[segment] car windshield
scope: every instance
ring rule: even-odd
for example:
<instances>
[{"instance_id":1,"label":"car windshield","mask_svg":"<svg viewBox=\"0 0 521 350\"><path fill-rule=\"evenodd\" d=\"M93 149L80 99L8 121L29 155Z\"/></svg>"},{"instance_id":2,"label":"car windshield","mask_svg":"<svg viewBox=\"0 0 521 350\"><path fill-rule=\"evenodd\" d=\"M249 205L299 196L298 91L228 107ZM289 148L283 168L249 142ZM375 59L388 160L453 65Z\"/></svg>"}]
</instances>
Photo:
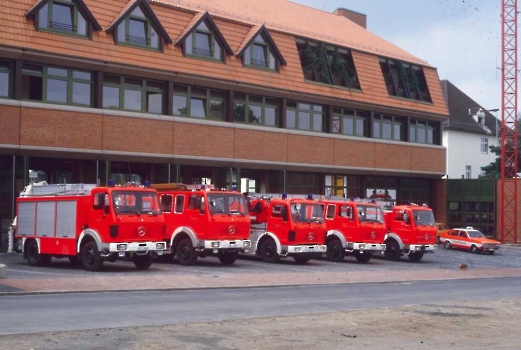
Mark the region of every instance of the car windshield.
<instances>
[{"instance_id":1,"label":"car windshield","mask_svg":"<svg viewBox=\"0 0 521 350\"><path fill-rule=\"evenodd\" d=\"M381 208L377 206L361 205L357 205L357 211L358 217L360 222L378 222L383 223L383 212Z\"/></svg>"},{"instance_id":2,"label":"car windshield","mask_svg":"<svg viewBox=\"0 0 521 350\"><path fill-rule=\"evenodd\" d=\"M322 207L318 204L296 203L291 203L291 212L293 221L298 222L323 222L323 211Z\"/></svg>"},{"instance_id":3,"label":"car windshield","mask_svg":"<svg viewBox=\"0 0 521 350\"><path fill-rule=\"evenodd\" d=\"M472 231L467 231L469 238L485 238L485 237L480 231L476 230L470 230Z\"/></svg>"},{"instance_id":4,"label":"car windshield","mask_svg":"<svg viewBox=\"0 0 521 350\"><path fill-rule=\"evenodd\" d=\"M435 220L432 211L428 210L413 210L413 212L414 222L419 226L435 226Z\"/></svg>"},{"instance_id":5,"label":"car windshield","mask_svg":"<svg viewBox=\"0 0 521 350\"><path fill-rule=\"evenodd\" d=\"M216 215L223 214L230 215L235 214L244 216L248 215L246 201L242 194L218 193L210 193L207 195L208 199L208 204L209 210L212 215Z\"/></svg>"},{"instance_id":6,"label":"car windshield","mask_svg":"<svg viewBox=\"0 0 521 350\"><path fill-rule=\"evenodd\" d=\"M112 201L114 209L117 214L136 214L134 215L148 214L157 215L162 213L159 204L157 193L152 191L114 191L112 194Z\"/></svg>"}]
</instances>

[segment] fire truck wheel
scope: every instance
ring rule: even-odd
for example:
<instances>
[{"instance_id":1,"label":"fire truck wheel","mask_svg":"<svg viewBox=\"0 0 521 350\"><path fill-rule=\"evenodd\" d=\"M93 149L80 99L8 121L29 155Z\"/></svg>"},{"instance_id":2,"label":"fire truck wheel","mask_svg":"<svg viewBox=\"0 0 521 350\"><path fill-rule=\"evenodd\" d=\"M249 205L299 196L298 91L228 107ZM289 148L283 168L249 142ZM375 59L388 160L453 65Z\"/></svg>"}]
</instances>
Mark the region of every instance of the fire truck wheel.
<instances>
[{"instance_id":1,"label":"fire truck wheel","mask_svg":"<svg viewBox=\"0 0 521 350\"><path fill-rule=\"evenodd\" d=\"M229 251L219 250L218 254L218 258L220 262L224 265L230 265L234 264L238 257L238 252L237 250L233 251Z\"/></svg>"},{"instance_id":2,"label":"fire truck wheel","mask_svg":"<svg viewBox=\"0 0 521 350\"><path fill-rule=\"evenodd\" d=\"M477 253L478 251L477 247L474 245L472 245L470 249L471 253Z\"/></svg>"},{"instance_id":3,"label":"fire truck wheel","mask_svg":"<svg viewBox=\"0 0 521 350\"><path fill-rule=\"evenodd\" d=\"M310 257L298 255L293 255L293 258L297 264L304 264L310 261Z\"/></svg>"},{"instance_id":4,"label":"fire truck wheel","mask_svg":"<svg viewBox=\"0 0 521 350\"><path fill-rule=\"evenodd\" d=\"M445 244L444 245L446 249L451 249L451 243L449 241L445 241Z\"/></svg>"},{"instance_id":5,"label":"fire truck wheel","mask_svg":"<svg viewBox=\"0 0 521 350\"><path fill-rule=\"evenodd\" d=\"M153 260L153 256L149 254L145 254L147 255L134 255L133 260L135 267L140 270L145 270L149 268L152 264Z\"/></svg>"},{"instance_id":6,"label":"fire truck wheel","mask_svg":"<svg viewBox=\"0 0 521 350\"><path fill-rule=\"evenodd\" d=\"M425 254L420 252L416 252L414 253L410 253L408 256L411 261L416 262L420 261L423 257L424 255Z\"/></svg>"},{"instance_id":7,"label":"fire truck wheel","mask_svg":"<svg viewBox=\"0 0 521 350\"><path fill-rule=\"evenodd\" d=\"M103 264L103 260L98 250L97 245L95 241L89 241L82 247L81 254L81 258L84 269L88 271L99 271Z\"/></svg>"},{"instance_id":8,"label":"fire truck wheel","mask_svg":"<svg viewBox=\"0 0 521 350\"><path fill-rule=\"evenodd\" d=\"M399 245L398 242L394 241L395 240L391 240L386 243L386 249L384 254L386 258L392 260L396 260L394 261L400 260L401 256L401 250Z\"/></svg>"},{"instance_id":9,"label":"fire truck wheel","mask_svg":"<svg viewBox=\"0 0 521 350\"><path fill-rule=\"evenodd\" d=\"M273 239L269 238L263 241L260 248L260 253L262 258L264 262L271 263L275 263L279 262L280 258L280 257L277 252L277 248L275 243Z\"/></svg>"},{"instance_id":10,"label":"fire truck wheel","mask_svg":"<svg viewBox=\"0 0 521 350\"><path fill-rule=\"evenodd\" d=\"M338 262L343 261L343 260L345 256L345 251L340 240L337 239L333 239L327 243L327 249L326 253L327 257L330 261L334 261Z\"/></svg>"},{"instance_id":11,"label":"fire truck wheel","mask_svg":"<svg viewBox=\"0 0 521 350\"><path fill-rule=\"evenodd\" d=\"M198 257L193 246L190 238L186 237L181 240L178 244L176 250L177 259L181 265L194 265Z\"/></svg>"},{"instance_id":12,"label":"fire truck wheel","mask_svg":"<svg viewBox=\"0 0 521 350\"><path fill-rule=\"evenodd\" d=\"M357 251L353 253L357 261L361 263L366 263L370 261L372 257L372 254L368 253L361 253Z\"/></svg>"},{"instance_id":13,"label":"fire truck wheel","mask_svg":"<svg viewBox=\"0 0 521 350\"><path fill-rule=\"evenodd\" d=\"M34 240L30 240L27 245L26 249L27 253L26 254L29 265L34 266L49 266L52 258L52 255L40 254L38 250L38 245L36 241Z\"/></svg>"}]
</instances>

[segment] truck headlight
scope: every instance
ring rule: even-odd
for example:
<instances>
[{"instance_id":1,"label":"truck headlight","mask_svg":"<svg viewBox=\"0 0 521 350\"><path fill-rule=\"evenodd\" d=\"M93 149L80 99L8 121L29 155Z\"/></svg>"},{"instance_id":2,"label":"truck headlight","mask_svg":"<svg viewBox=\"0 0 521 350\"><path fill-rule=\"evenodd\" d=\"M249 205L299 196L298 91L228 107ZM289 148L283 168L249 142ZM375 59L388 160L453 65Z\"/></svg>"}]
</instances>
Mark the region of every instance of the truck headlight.
<instances>
[{"instance_id":1,"label":"truck headlight","mask_svg":"<svg viewBox=\"0 0 521 350\"><path fill-rule=\"evenodd\" d=\"M117 251L126 251L127 249L127 244L118 244L117 247Z\"/></svg>"},{"instance_id":2,"label":"truck headlight","mask_svg":"<svg viewBox=\"0 0 521 350\"><path fill-rule=\"evenodd\" d=\"M250 248L251 246L251 241L244 241L243 243L243 247L246 248Z\"/></svg>"},{"instance_id":3,"label":"truck headlight","mask_svg":"<svg viewBox=\"0 0 521 350\"><path fill-rule=\"evenodd\" d=\"M365 244L360 244L359 247L360 251L361 250L365 249Z\"/></svg>"},{"instance_id":4,"label":"truck headlight","mask_svg":"<svg viewBox=\"0 0 521 350\"><path fill-rule=\"evenodd\" d=\"M163 242L159 243L156 243L156 250L165 250L166 248L166 244Z\"/></svg>"},{"instance_id":5,"label":"truck headlight","mask_svg":"<svg viewBox=\"0 0 521 350\"><path fill-rule=\"evenodd\" d=\"M219 248L220 246L220 242L212 242L211 245L211 247L215 249L215 248Z\"/></svg>"},{"instance_id":6,"label":"truck headlight","mask_svg":"<svg viewBox=\"0 0 521 350\"><path fill-rule=\"evenodd\" d=\"M301 248L299 247L295 247L295 252L300 252L301 250Z\"/></svg>"}]
</instances>

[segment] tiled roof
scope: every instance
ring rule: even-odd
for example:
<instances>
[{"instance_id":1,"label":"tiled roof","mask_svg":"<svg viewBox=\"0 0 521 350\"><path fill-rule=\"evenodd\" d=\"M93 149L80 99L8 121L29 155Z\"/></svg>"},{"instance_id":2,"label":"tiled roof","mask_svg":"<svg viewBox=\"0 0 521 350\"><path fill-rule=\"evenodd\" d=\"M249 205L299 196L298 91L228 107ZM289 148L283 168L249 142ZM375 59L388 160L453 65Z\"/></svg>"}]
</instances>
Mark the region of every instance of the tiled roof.
<instances>
[{"instance_id":1,"label":"tiled roof","mask_svg":"<svg viewBox=\"0 0 521 350\"><path fill-rule=\"evenodd\" d=\"M449 119L444 124L443 128L447 130L456 130L474 133L486 134L488 131L480 127L473 117L469 113L469 109L476 113L481 107L485 113L485 127L489 129L492 135L496 135L496 126L497 118L459 89L448 80L442 80L441 83L443 93L445 98L449 113Z\"/></svg>"},{"instance_id":2,"label":"tiled roof","mask_svg":"<svg viewBox=\"0 0 521 350\"><path fill-rule=\"evenodd\" d=\"M287 63L279 49L271 36L269 32L264 25L260 26L253 26L246 36L244 40L239 47L236 52L236 56L241 56L246 48L249 46L257 35L258 34L263 33L265 38L268 42L270 48L272 49L282 65L287 65Z\"/></svg>"},{"instance_id":3,"label":"tiled roof","mask_svg":"<svg viewBox=\"0 0 521 350\"><path fill-rule=\"evenodd\" d=\"M81 12L85 15L92 25L96 30L101 31L102 29L98 22L90 10L86 5L83 0L76 0L76 3ZM25 15L27 18L31 18L36 15L37 11L49 1L47 0L38 0L26 13Z\"/></svg>"},{"instance_id":4,"label":"tiled roof","mask_svg":"<svg viewBox=\"0 0 521 350\"><path fill-rule=\"evenodd\" d=\"M112 32L127 15L137 6L141 6L144 11L146 16L155 26L162 36L167 43L172 43L172 40L167 32L159 20L156 16L149 4L147 0L130 0L124 8L119 13L108 27L106 32Z\"/></svg>"},{"instance_id":5,"label":"tiled roof","mask_svg":"<svg viewBox=\"0 0 521 350\"><path fill-rule=\"evenodd\" d=\"M213 20L211 16L208 12L204 12L195 15L185 28L176 41L175 45L181 44L186 38L192 30L202 22L205 21L214 35L218 37L218 42L222 45L228 55L233 55L233 51L223 35Z\"/></svg>"},{"instance_id":6,"label":"tiled roof","mask_svg":"<svg viewBox=\"0 0 521 350\"><path fill-rule=\"evenodd\" d=\"M265 25L267 29L316 40L381 56L393 58L426 66L430 66L428 63L408 53L404 50L379 37L344 17L298 4L285 0L265 0L261 1L255 0L150 0L151 2L165 5L196 12L208 11L212 16L244 23L251 25Z\"/></svg>"}]
</instances>

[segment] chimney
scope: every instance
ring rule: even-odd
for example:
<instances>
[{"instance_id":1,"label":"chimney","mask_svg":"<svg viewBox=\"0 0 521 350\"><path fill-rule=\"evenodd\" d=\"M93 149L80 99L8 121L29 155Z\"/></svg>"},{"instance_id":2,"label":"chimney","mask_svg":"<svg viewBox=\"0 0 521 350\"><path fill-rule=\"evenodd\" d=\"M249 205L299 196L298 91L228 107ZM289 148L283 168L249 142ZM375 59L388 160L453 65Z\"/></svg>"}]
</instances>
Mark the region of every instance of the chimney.
<instances>
[{"instance_id":1,"label":"chimney","mask_svg":"<svg viewBox=\"0 0 521 350\"><path fill-rule=\"evenodd\" d=\"M367 15L343 8L337 8L333 13L339 16L342 16L346 18L364 28L367 29Z\"/></svg>"}]
</instances>

